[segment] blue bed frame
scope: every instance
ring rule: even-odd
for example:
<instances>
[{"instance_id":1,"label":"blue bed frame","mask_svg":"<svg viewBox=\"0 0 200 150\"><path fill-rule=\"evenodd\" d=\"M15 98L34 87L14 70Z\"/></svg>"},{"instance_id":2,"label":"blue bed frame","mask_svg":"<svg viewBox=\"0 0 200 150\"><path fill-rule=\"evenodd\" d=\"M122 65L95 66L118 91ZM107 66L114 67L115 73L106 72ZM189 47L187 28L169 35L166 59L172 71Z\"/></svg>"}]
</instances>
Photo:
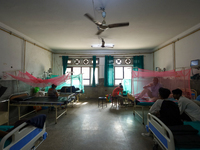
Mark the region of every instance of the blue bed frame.
<instances>
[{"instance_id":1,"label":"blue bed frame","mask_svg":"<svg viewBox=\"0 0 200 150\"><path fill-rule=\"evenodd\" d=\"M145 108L150 108L155 102L144 100L140 99L138 102L137 98L135 101L134 99L133 113L134 117L136 113L143 121L143 122L142 122L144 126L144 107ZM137 108L141 108L142 112L142 116L136 109ZM167 99L173 101L176 103L177 103L177 100L176 100L172 98Z\"/></svg>"},{"instance_id":2,"label":"blue bed frame","mask_svg":"<svg viewBox=\"0 0 200 150\"><path fill-rule=\"evenodd\" d=\"M158 145L164 150L200 150L200 148L188 149L178 148L175 146L174 139L173 135L170 129L159 119L155 116L149 113L148 113L147 118L148 123L147 121L148 128L153 135L153 139L156 145ZM194 128L198 130L199 132L198 134L200 135L200 122L184 122L185 125L190 125ZM155 147L154 149L156 149Z\"/></svg>"},{"instance_id":3,"label":"blue bed frame","mask_svg":"<svg viewBox=\"0 0 200 150\"><path fill-rule=\"evenodd\" d=\"M43 129L38 128L30 125L28 127L26 122L25 122L19 126L11 131L5 136L1 139L0 144L0 149L3 150L19 150L17 149L23 150L36 149L46 138L47 136L46 127L45 123Z\"/></svg>"}]
</instances>

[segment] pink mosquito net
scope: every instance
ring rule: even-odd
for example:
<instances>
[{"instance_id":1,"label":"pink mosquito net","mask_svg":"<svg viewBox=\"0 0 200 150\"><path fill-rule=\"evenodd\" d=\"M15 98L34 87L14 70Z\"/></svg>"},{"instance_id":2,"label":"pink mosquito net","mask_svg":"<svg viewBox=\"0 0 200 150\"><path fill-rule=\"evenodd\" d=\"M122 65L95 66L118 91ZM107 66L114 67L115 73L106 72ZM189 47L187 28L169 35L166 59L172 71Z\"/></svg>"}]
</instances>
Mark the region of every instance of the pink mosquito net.
<instances>
[{"instance_id":1,"label":"pink mosquito net","mask_svg":"<svg viewBox=\"0 0 200 150\"><path fill-rule=\"evenodd\" d=\"M34 76L27 72L25 73L19 71L18 75L16 76L15 76L11 74L7 74L9 75L15 79L19 80L28 84L34 87L46 87L52 85L52 84L59 85L63 83L67 80L70 79L70 75L69 74L65 75L63 75L49 79L43 79L45 80L38 78L34 77Z\"/></svg>"},{"instance_id":2,"label":"pink mosquito net","mask_svg":"<svg viewBox=\"0 0 200 150\"><path fill-rule=\"evenodd\" d=\"M142 69L138 69L138 71L133 71L132 74L132 93L133 95L137 95L142 91L144 86L147 85L152 82L153 78L156 77L158 78L159 82L162 86L163 88L167 88L171 91L178 88L182 90L183 91L183 95L189 98L191 97L190 80L190 75L191 69L184 70L178 71L174 71L174 70L162 72L153 71Z\"/></svg>"}]
</instances>

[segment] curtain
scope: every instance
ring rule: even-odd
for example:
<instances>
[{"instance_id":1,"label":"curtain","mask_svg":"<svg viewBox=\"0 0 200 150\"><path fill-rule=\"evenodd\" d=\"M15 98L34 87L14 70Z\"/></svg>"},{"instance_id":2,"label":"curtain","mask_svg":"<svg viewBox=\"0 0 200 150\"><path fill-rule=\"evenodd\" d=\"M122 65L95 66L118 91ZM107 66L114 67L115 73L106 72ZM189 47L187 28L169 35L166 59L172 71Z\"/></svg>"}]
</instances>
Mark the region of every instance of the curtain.
<instances>
[{"instance_id":1,"label":"curtain","mask_svg":"<svg viewBox=\"0 0 200 150\"><path fill-rule=\"evenodd\" d=\"M138 68L143 69L144 69L144 56L133 56L133 71L138 71Z\"/></svg>"},{"instance_id":2,"label":"curtain","mask_svg":"<svg viewBox=\"0 0 200 150\"><path fill-rule=\"evenodd\" d=\"M78 88L83 91L84 94L84 90L83 79L83 75L81 74L77 75L71 75L71 82L72 80L71 85L76 87L77 88Z\"/></svg>"},{"instance_id":3,"label":"curtain","mask_svg":"<svg viewBox=\"0 0 200 150\"><path fill-rule=\"evenodd\" d=\"M114 86L114 69L113 64L114 60L113 56L105 56L105 62L104 77L104 86L112 86L110 87Z\"/></svg>"},{"instance_id":4,"label":"curtain","mask_svg":"<svg viewBox=\"0 0 200 150\"><path fill-rule=\"evenodd\" d=\"M62 56L63 69L63 73L64 75L67 68L68 56Z\"/></svg>"},{"instance_id":5,"label":"curtain","mask_svg":"<svg viewBox=\"0 0 200 150\"><path fill-rule=\"evenodd\" d=\"M123 91L126 91L126 93L131 93L132 92L131 89L131 79L123 79L122 86L123 84Z\"/></svg>"},{"instance_id":6,"label":"curtain","mask_svg":"<svg viewBox=\"0 0 200 150\"><path fill-rule=\"evenodd\" d=\"M92 87L95 87L95 75L96 61L96 56L93 56L93 76Z\"/></svg>"}]
</instances>

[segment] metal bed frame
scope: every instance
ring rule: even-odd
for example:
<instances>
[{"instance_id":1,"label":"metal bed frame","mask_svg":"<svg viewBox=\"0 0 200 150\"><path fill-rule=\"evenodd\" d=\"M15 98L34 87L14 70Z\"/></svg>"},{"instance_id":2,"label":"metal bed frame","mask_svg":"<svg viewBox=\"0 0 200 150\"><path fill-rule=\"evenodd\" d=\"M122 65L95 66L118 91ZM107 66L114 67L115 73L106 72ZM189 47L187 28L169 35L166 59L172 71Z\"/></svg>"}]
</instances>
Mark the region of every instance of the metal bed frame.
<instances>
[{"instance_id":1,"label":"metal bed frame","mask_svg":"<svg viewBox=\"0 0 200 150\"><path fill-rule=\"evenodd\" d=\"M14 96L18 96L23 94L27 94L28 96L28 93L19 93L15 94L12 94L9 98L9 102L8 102L9 104L7 105L12 106L17 106L18 108L18 114L19 120L24 117L34 112L37 112L37 109L34 110L23 115L21 115L20 111L20 107L23 106L41 106L50 107L54 107L56 111L55 112L55 124L57 124L58 117L59 119L64 113L66 116L67 112L67 108L68 102L50 101L51 102L43 101L35 101L35 102L27 100L28 101L21 101L13 103L11 103L13 95ZM74 93L65 98L68 100L71 99L70 102L72 102L76 99L72 97L76 94ZM62 107L65 107L64 111L60 114L58 115L57 109ZM45 97L37 97L38 99L43 98Z\"/></svg>"}]
</instances>

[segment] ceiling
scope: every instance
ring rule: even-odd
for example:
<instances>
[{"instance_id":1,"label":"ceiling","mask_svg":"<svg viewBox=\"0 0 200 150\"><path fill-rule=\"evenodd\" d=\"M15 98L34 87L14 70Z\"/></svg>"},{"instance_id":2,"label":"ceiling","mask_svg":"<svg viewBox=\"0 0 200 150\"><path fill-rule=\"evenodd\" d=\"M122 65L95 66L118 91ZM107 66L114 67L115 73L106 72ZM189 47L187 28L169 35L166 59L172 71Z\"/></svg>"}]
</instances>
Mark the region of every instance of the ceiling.
<instances>
[{"instance_id":1,"label":"ceiling","mask_svg":"<svg viewBox=\"0 0 200 150\"><path fill-rule=\"evenodd\" d=\"M114 50L150 50L188 29L200 23L200 0L121 0L5 0L0 0L0 22L13 28L45 45L54 51L59 50L92 50L97 48L91 48L91 44L101 44L101 38L103 38L107 44L111 43L115 45ZM101 23L103 19L101 15L100 7L104 7L106 12L106 20L107 24L126 22L131 24L127 27L114 28L104 31L100 36L94 35L97 31L96 25L83 15L88 13Z\"/></svg>"}]
</instances>

